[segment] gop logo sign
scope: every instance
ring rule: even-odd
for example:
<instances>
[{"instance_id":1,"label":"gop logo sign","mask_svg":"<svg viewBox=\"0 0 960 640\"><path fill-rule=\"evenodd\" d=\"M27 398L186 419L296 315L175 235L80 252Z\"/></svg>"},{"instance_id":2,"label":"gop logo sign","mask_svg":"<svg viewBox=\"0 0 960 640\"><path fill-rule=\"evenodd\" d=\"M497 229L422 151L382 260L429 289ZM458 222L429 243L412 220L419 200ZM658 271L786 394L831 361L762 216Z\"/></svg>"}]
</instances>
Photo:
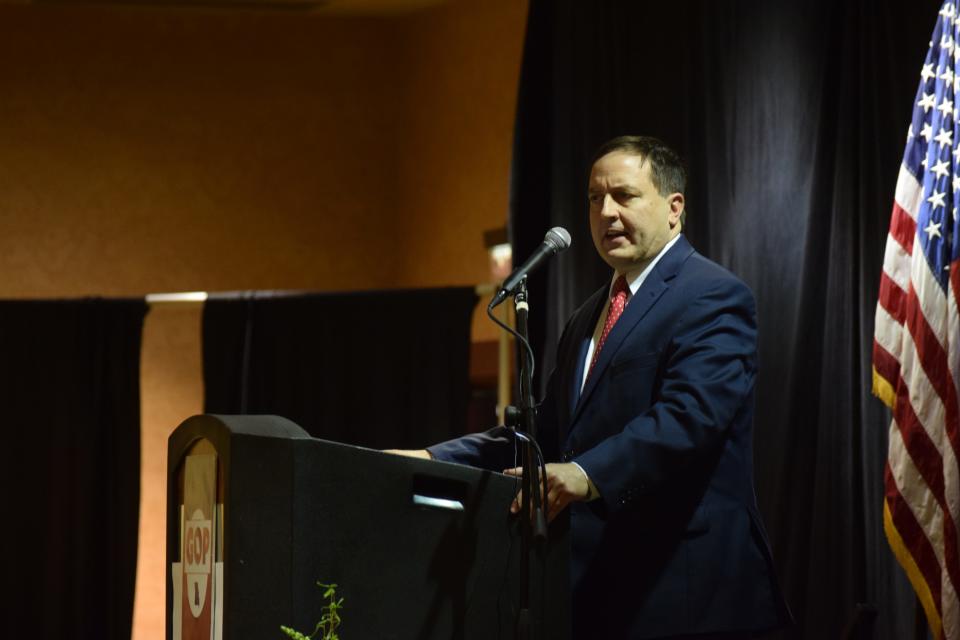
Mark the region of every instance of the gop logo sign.
<instances>
[{"instance_id":1,"label":"gop logo sign","mask_svg":"<svg viewBox=\"0 0 960 640\"><path fill-rule=\"evenodd\" d=\"M187 589L186 598L189 603L192 615L197 618L203 613L212 567L212 531L211 520L205 519L201 510L197 509L185 524L185 529L183 558Z\"/></svg>"}]
</instances>

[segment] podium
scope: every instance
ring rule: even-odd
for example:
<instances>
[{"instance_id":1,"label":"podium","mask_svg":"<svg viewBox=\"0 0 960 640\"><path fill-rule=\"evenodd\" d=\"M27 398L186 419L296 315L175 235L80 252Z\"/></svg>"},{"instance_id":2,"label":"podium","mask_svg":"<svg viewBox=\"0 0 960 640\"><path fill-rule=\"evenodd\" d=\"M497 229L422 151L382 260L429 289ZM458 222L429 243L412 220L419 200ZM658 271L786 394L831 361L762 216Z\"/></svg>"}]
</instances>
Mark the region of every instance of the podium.
<instances>
[{"instance_id":1,"label":"podium","mask_svg":"<svg viewBox=\"0 0 960 640\"><path fill-rule=\"evenodd\" d=\"M344 598L339 634L342 640L514 639L520 599L520 529L518 519L507 511L518 485L514 478L465 466L410 458L312 438L301 428L281 416L197 416L185 420L168 440L167 575L166 640L284 638L280 624L311 634L325 604L316 582L337 583L337 595ZM559 517L550 527L549 541L531 552L531 639L562 640L569 638L568 520Z\"/></svg>"}]
</instances>

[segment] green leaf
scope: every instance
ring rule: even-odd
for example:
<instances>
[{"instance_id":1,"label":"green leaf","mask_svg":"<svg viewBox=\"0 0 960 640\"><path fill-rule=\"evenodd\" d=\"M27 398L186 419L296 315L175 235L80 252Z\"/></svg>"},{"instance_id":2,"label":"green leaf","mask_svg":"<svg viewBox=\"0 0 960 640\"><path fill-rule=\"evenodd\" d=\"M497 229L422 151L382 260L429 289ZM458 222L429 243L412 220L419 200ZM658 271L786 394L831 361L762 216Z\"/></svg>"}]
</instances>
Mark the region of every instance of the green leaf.
<instances>
[{"instance_id":1,"label":"green leaf","mask_svg":"<svg viewBox=\"0 0 960 640\"><path fill-rule=\"evenodd\" d=\"M318 640L339 640L339 636L336 632L336 628L342 623L338 611L343 608L344 598L336 598L337 583L328 584L317 581L316 585L324 590L323 598L327 599L327 604L321 608L322 615L312 635L307 636L288 627L281 626L281 630L294 640L312 640L318 633L322 632L322 636L318 636Z\"/></svg>"},{"instance_id":2,"label":"green leaf","mask_svg":"<svg viewBox=\"0 0 960 640\"><path fill-rule=\"evenodd\" d=\"M289 627L281 625L280 628L286 635L295 640L311 640L310 637L303 634Z\"/></svg>"}]
</instances>

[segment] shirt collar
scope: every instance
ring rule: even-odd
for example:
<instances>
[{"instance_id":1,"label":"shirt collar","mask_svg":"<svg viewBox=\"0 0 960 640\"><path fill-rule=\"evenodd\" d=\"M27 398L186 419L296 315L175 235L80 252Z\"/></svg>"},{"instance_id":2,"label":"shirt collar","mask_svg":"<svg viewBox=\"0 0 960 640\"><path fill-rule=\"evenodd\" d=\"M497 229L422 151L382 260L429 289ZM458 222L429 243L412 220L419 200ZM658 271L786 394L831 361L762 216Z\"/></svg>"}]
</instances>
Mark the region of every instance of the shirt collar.
<instances>
[{"instance_id":1,"label":"shirt collar","mask_svg":"<svg viewBox=\"0 0 960 640\"><path fill-rule=\"evenodd\" d=\"M626 279L630 292L631 297L635 294L657 263L665 254L679 239L682 234L678 234L664 245L658 254L643 268L630 270L622 274ZM614 272L610 286L610 292L612 292L613 285L620 274L619 272Z\"/></svg>"}]
</instances>

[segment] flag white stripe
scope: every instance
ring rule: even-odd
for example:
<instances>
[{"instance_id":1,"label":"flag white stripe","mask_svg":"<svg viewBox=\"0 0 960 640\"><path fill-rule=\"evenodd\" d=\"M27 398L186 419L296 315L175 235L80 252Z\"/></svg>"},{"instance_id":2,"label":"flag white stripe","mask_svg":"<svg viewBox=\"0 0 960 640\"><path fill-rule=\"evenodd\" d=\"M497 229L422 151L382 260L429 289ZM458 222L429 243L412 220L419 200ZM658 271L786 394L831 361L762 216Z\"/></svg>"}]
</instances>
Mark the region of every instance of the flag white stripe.
<instances>
[{"instance_id":1,"label":"flag white stripe","mask_svg":"<svg viewBox=\"0 0 960 640\"><path fill-rule=\"evenodd\" d=\"M903 334L901 368L901 375L909 391L909 399L912 410L937 449L941 459L945 461L948 455L952 456L948 446L946 452L942 447L942 440L936 432L932 433L928 425L939 425L944 423L946 414L945 408L921 365L920 358L911 335L906 330Z\"/></svg>"},{"instance_id":2,"label":"flag white stripe","mask_svg":"<svg viewBox=\"0 0 960 640\"><path fill-rule=\"evenodd\" d=\"M898 362L901 360L900 355L902 348L902 339L903 327L896 319L891 316L883 306L877 305L875 317L875 338L878 344L894 357ZM896 384L896 380L889 380L892 386Z\"/></svg>"},{"instance_id":3,"label":"flag white stripe","mask_svg":"<svg viewBox=\"0 0 960 640\"><path fill-rule=\"evenodd\" d=\"M909 290L910 256L893 236L888 234L888 238L886 244L883 268L884 273L905 292Z\"/></svg>"},{"instance_id":4,"label":"flag white stripe","mask_svg":"<svg viewBox=\"0 0 960 640\"><path fill-rule=\"evenodd\" d=\"M915 222L921 206L923 193L922 186L914 176L909 171L905 165L901 164L895 192L895 200L899 206L905 210Z\"/></svg>"},{"instance_id":5,"label":"flag white stripe","mask_svg":"<svg viewBox=\"0 0 960 640\"><path fill-rule=\"evenodd\" d=\"M893 420L889 430L890 464L891 472L898 489L908 507L930 541L940 568L945 566L943 546L943 513L917 468L904 442L899 427Z\"/></svg>"}]
</instances>

